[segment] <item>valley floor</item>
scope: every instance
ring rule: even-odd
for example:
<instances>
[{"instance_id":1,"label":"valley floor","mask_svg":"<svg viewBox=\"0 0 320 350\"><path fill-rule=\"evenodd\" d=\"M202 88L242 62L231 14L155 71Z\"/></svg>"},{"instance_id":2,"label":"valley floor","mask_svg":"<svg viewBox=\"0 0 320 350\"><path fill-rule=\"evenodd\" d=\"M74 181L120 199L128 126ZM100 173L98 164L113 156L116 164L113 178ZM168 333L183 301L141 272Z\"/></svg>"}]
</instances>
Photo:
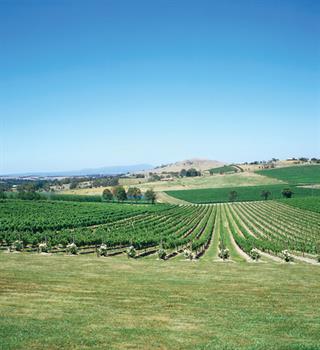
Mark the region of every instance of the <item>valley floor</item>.
<instances>
[{"instance_id":1,"label":"valley floor","mask_svg":"<svg viewBox=\"0 0 320 350\"><path fill-rule=\"evenodd\" d=\"M0 253L0 349L196 349L320 349L320 267L301 262L291 264L271 262L267 260L256 263L238 262L217 262L214 243L200 261L187 261L179 257L166 261L159 261L153 256L137 260L130 260L124 256L105 258L86 256L43 255L26 253Z\"/></svg>"}]
</instances>

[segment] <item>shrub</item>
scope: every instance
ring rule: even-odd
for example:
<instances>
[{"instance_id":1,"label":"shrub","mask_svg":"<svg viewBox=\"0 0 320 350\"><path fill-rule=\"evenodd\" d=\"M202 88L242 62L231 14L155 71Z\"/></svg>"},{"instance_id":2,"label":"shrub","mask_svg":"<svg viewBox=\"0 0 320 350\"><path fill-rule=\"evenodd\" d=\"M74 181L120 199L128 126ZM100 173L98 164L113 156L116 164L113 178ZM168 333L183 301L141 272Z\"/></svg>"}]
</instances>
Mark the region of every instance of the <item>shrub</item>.
<instances>
[{"instance_id":1,"label":"shrub","mask_svg":"<svg viewBox=\"0 0 320 350\"><path fill-rule=\"evenodd\" d=\"M22 251L23 249L23 242L21 240L17 240L13 242L10 248L10 251Z\"/></svg>"},{"instance_id":2,"label":"shrub","mask_svg":"<svg viewBox=\"0 0 320 350\"><path fill-rule=\"evenodd\" d=\"M135 250L134 246L130 246L127 250L126 252L129 259L130 258L135 258L135 257L137 253L136 252L136 248Z\"/></svg>"},{"instance_id":3,"label":"shrub","mask_svg":"<svg viewBox=\"0 0 320 350\"><path fill-rule=\"evenodd\" d=\"M105 244L101 244L99 248L98 249L98 255L101 256L107 256L108 252L107 251L107 245Z\"/></svg>"},{"instance_id":4,"label":"shrub","mask_svg":"<svg viewBox=\"0 0 320 350\"><path fill-rule=\"evenodd\" d=\"M68 254L71 254L76 255L78 252L78 248L74 242L72 243L71 243L66 246L66 250Z\"/></svg>"},{"instance_id":5,"label":"shrub","mask_svg":"<svg viewBox=\"0 0 320 350\"><path fill-rule=\"evenodd\" d=\"M252 248L249 254L252 260L258 261L259 260L261 256L257 249L253 248L253 250Z\"/></svg>"},{"instance_id":6,"label":"shrub","mask_svg":"<svg viewBox=\"0 0 320 350\"><path fill-rule=\"evenodd\" d=\"M191 250L186 248L185 250L184 248L184 255L186 259L192 260L194 258L193 254Z\"/></svg>"},{"instance_id":7,"label":"shrub","mask_svg":"<svg viewBox=\"0 0 320 350\"><path fill-rule=\"evenodd\" d=\"M42 252L47 253L49 250L49 248L46 242L42 242L44 243L39 243L38 248L38 252L40 253L44 253Z\"/></svg>"},{"instance_id":8,"label":"shrub","mask_svg":"<svg viewBox=\"0 0 320 350\"><path fill-rule=\"evenodd\" d=\"M281 254L282 254L282 258L283 258L285 262L292 262L294 259L292 255L290 254L288 250L283 250Z\"/></svg>"},{"instance_id":9,"label":"shrub","mask_svg":"<svg viewBox=\"0 0 320 350\"><path fill-rule=\"evenodd\" d=\"M225 260L229 258L230 256L229 248L228 250L225 246L225 245L223 241L220 241L219 244L219 251L218 255L221 259Z\"/></svg>"},{"instance_id":10,"label":"shrub","mask_svg":"<svg viewBox=\"0 0 320 350\"><path fill-rule=\"evenodd\" d=\"M162 248L161 247L158 251L158 255L159 259L163 259L164 260L166 256L166 251Z\"/></svg>"},{"instance_id":11,"label":"shrub","mask_svg":"<svg viewBox=\"0 0 320 350\"><path fill-rule=\"evenodd\" d=\"M221 259L226 260L230 257L230 254L229 249L223 247L223 249L222 247L219 251L219 254L218 255Z\"/></svg>"}]
</instances>

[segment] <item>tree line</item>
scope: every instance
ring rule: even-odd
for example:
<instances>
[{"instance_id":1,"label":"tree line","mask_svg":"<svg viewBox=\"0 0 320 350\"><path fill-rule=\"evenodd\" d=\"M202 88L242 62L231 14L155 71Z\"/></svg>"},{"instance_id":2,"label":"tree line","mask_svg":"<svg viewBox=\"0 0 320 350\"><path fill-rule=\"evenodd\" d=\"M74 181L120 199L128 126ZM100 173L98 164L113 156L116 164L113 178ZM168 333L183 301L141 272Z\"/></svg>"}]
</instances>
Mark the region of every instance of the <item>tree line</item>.
<instances>
[{"instance_id":1,"label":"tree line","mask_svg":"<svg viewBox=\"0 0 320 350\"><path fill-rule=\"evenodd\" d=\"M136 202L141 201L142 197L147 201L152 203L153 205L155 202L157 197L155 192L151 189L147 190L143 195L140 189L136 187L131 187L126 191L124 187L122 186L117 186L112 189L113 190L107 189L106 188L103 192L102 197L105 201L112 201L116 199L119 202L123 202L129 199L133 200Z\"/></svg>"}]
</instances>

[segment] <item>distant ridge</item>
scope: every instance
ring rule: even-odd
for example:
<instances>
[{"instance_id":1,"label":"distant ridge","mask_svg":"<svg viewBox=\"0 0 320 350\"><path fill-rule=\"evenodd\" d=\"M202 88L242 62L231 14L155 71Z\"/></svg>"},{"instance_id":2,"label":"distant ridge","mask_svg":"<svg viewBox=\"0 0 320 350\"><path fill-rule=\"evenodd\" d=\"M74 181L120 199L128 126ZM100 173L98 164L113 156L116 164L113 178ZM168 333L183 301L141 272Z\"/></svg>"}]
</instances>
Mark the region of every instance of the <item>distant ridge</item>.
<instances>
[{"instance_id":1,"label":"distant ridge","mask_svg":"<svg viewBox=\"0 0 320 350\"><path fill-rule=\"evenodd\" d=\"M6 174L4 175L0 174L0 176L5 177L30 177L34 176L43 177L47 177L51 176L54 177L60 177L67 176L65 177L75 176L98 175L110 175L125 174L129 172L139 172L148 170L153 168L153 166L149 164L137 164L135 165L111 166L96 168L89 168L80 170L70 171L41 172L30 172L15 174Z\"/></svg>"}]
</instances>

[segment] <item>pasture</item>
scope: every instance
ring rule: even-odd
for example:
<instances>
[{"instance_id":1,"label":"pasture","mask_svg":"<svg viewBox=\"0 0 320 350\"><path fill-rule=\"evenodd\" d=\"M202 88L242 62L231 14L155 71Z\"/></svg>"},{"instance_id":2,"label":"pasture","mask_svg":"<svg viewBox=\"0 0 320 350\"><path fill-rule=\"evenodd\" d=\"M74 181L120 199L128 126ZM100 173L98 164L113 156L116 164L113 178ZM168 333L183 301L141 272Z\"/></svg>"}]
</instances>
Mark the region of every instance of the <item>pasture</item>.
<instances>
[{"instance_id":1,"label":"pasture","mask_svg":"<svg viewBox=\"0 0 320 350\"><path fill-rule=\"evenodd\" d=\"M271 192L269 199L279 199L283 197L281 193L284 188L290 188L294 192L293 197L320 196L320 189L315 189L283 184L281 185L248 186L219 188L212 188L188 190L166 191L167 194L173 197L192 203L213 203L226 202L230 201L229 196L231 191L237 191L237 196L234 201L255 201L264 200L261 196L262 191L266 190Z\"/></svg>"},{"instance_id":2,"label":"pasture","mask_svg":"<svg viewBox=\"0 0 320 350\"><path fill-rule=\"evenodd\" d=\"M304 165L302 166L295 166L279 168L256 171L256 173L265 176L276 179L292 184L315 184L320 183L320 165Z\"/></svg>"}]
</instances>

